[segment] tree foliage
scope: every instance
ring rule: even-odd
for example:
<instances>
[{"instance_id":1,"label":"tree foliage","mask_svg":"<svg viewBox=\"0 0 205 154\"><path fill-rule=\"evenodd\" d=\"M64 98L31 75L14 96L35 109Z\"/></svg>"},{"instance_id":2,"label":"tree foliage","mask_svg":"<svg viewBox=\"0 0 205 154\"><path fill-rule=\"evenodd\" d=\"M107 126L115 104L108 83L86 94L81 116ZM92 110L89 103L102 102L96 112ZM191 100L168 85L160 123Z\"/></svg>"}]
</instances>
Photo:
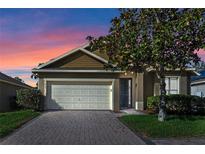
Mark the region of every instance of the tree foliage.
<instances>
[{"instance_id":1,"label":"tree foliage","mask_svg":"<svg viewBox=\"0 0 205 154\"><path fill-rule=\"evenodd\" d=\"M32 79L38 79L39 77L37 73L32 73L31 76ZM38 67L44 64L45 63L40 63L39 62Z\"/></svg>"},{"instance_id":2,"label":"tree foliage","mask_svg":"<svg viewBox=\"0 0 205 154\"><path fill-rule=\"evenodd\" d=\"M160 94L159 117L160 122L165 120L165 107L166 109L165 98L166 93L165 86L165 73L167 68L173 70L178 69L182 70L186 68L188 64L198 63L200 59L197 54L198 50L205 47L205 9L120 9L120 15L112 19L109 34L98 38L93 38L92 36L86 37L90 42L91 50L98 50L102 52L106 52L109 57L109 64L114 64L119 69L126 71L131 71L140 72L145 70L148 68L154 68L160 80Z\"/></svg>"},{"instance_id":3,"label":"tree foliage","mask_svg":"<svg viewBox=\"0 0 205 154\"><path fill-rule=\"evenodd\" d=\"M204 47L205 41L205 24L204 9L120 9L120 15L112 19L109 34L98 38L88 37L90 41L92 50L99 50L108 54L110 63L115 64L119 68L123 70L141 71L148 67L152 67L159 71L161 65L167 68L174 69L179 68L184 69L191 61L196 63L200 60L196 53L199 49Z\"/></svg>"},{"instance_id":4,"label":"tree foliage","mask_svg":"<svg viewBox=\"0 0 205 154\"><path fill-rule=\"evenodd\" d=\"M18 77L14 77L14 79L15 79L23 83L24 83L24 80Z\"/></svg>"}]
</instances>

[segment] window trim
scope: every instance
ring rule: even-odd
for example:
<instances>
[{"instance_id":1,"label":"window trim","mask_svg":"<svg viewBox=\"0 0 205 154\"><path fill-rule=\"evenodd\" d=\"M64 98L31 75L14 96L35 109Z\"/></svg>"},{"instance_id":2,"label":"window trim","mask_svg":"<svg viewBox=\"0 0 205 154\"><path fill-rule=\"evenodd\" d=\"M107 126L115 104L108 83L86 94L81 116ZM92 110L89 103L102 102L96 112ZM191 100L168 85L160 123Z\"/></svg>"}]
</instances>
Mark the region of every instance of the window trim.
<instances>
[{"instance_id":1,"label":"window trim","mask_svg":"<svg viewBox=\"0 0 205 154\"><path fill-rule=\"evenodd\" d=\"M177 78L178 82L177 80L178 83L178 87L177 94L180 94L180 76L165 76L165 80L167 78ZM167 89L166 92L167 94L165 95L170 95L170 93L167 93ZM170 81L170 80L169 79L169 81ZM166 86L165 87L166 89ZM170 91L170 90L169 89L169 91Z\"/></svg>"}]
</instances>

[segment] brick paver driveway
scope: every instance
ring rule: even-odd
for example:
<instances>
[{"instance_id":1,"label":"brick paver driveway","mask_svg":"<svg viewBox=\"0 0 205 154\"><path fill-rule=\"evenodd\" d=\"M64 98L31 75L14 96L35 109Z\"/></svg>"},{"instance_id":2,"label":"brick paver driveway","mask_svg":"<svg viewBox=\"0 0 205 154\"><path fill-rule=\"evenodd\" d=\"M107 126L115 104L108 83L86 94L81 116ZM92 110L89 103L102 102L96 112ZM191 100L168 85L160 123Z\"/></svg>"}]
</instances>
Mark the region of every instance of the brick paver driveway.
<instances>
[{"instance_id":1,"label":"brick paver driveway","mask_svg":"<svg viewBox=\"0 0 205 154\"><path fill-rule=\"evenodd\" d=\"M146 144L142 140L131 131L119 121L113 113L109 111L56 111L54 112L49 112L45 113L38 118L28 123L17 131L8 137L3 140L0 144L61 144L112 144Z\"/></svg>"}]
</instances>

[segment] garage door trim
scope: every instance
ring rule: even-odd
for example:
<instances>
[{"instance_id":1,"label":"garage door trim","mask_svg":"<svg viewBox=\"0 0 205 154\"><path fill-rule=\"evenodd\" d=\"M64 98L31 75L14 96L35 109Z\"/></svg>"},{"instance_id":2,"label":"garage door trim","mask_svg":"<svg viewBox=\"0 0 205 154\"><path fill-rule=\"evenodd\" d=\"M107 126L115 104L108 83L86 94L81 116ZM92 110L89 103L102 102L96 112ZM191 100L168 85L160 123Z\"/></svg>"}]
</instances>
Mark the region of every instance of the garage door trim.
<instances>
[{"instance_id":1,"label":"garage door trim","mask_svg":"<svg viewBox=\"0 0 205 154\"><path fill-rule=\"evenodd\" d=\"M47 90L48 82L53 82L57 81L58 82L63 81L67 82L66 81L70 82L68 81L74 81L79 82L77 81L88 82L111 82L111 90L110 103L111 107L110 108L112 111L114 108L114 102L113 104L114 100L114 79L94 79L90 78L82 79L83 78L79 79L76 79L72 78L68 79L56 78L45 78L44 81L44 96L48 96L47 95ZM45 98L47 98L46 101L46 102L49 101L47 97Z\"/></svg>"}]
</instances>

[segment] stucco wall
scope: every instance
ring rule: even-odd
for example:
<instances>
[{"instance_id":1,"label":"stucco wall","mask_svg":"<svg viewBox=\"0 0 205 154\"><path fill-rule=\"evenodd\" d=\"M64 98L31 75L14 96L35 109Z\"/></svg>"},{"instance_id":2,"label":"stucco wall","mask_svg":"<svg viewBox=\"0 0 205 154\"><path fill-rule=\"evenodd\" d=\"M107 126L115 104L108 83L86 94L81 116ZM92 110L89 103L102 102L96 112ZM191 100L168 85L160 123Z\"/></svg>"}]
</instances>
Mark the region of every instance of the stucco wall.
<instances>
[{"instance_id":1,"label":"stucco wall","mask_svg":"<svg viewBox=\"0 0 205 154\"><path fill-rule=\"evenodd\" d=\"M147 105L147 97L152 96L154 95L154 91L155 79L155 73L150 72L152 73L145 72L144 75L144 97L143 95L144 99L144 109L146 109Z\"/></svg>"},{"instance_id":2,"label":"stucco wall","mask_svg":"<svg viewBox=\"0 0 205 154\"><path fill-rule=\"evenodd\" d=\"M190 77L189 75L181 74L183 75L178 74L174 74L174 73L172 74L166 74L166 76L179 76L179 93L182 94L190 94ZM154 84L153 82L154 86L154 91L153 95L159 95L160 93L160 82L157 76L155 74L154 77Z\"/></svg>"},{"instance_id":3,"label":"stucco wall","mask_svg":"<svg viewBox=\"0 0 205 154\"><path fill-rule=\"evenodd\" d=\"M10 111L11 110L10 105L10 101L11 97L17 96L16 95L16 90L20 89L22 87L15 86L7 83L1 82L0 83L0 112Z\"/></svg>"},{"instance_id":4,"label":"stucco wall","mask_svg":"<svg viewBox=\"0 0 205 154\"><path fill-rule=\"evenodd\" d=\"M136 84L135 89L135 109L139 110L143 110L144 108L144 73L137 73L136 79L135 80Z\"/></svg>"},{"instance_id":5,"label":"stucco wall","mask_svg":"<svg viewBox=\"0 0 205 154\"><path fill-rule=\"evenodd\" d=\"M185 76L180 76L179 80L180 86L179 93L182 94L190 94L190 84L189 77Z\"/></svg>"},{"instance_id":6,"label":"stucco wall","mask_svg":"<svg viewBox=\"0 0 205 154\"><path fill-rule=\"evenodd\" d=\"M147 71L145 74L144 72L144 78L140 82L141 85L142 83L144 87L144 90L143 99L141 99L144 103L144 110L146 107L147 97L152 96L160 95L160 82L156 74L152 72L148 73ZM166 76L179 76L179 93L182 94L190 94L190 78L189 74L183 73L185 74L181 74L174 72L170 72L172 73L166 73ZM143 80L143 83L142 82Z\"/></svg>"},{"instance_id":7,"label":"stucco wall","mask_svg":"<svg viewBox=\"0 0 205 154\"><path fill-rule=\"evenodd\" d=\"M113 97L114 105L114 110L115 112L119 112L120 108L120 100L119 93L120 95L119 86L119 79L115 79L114 84L114 96L113 94L114 98Z\"/></svg>"}]
</instances>

